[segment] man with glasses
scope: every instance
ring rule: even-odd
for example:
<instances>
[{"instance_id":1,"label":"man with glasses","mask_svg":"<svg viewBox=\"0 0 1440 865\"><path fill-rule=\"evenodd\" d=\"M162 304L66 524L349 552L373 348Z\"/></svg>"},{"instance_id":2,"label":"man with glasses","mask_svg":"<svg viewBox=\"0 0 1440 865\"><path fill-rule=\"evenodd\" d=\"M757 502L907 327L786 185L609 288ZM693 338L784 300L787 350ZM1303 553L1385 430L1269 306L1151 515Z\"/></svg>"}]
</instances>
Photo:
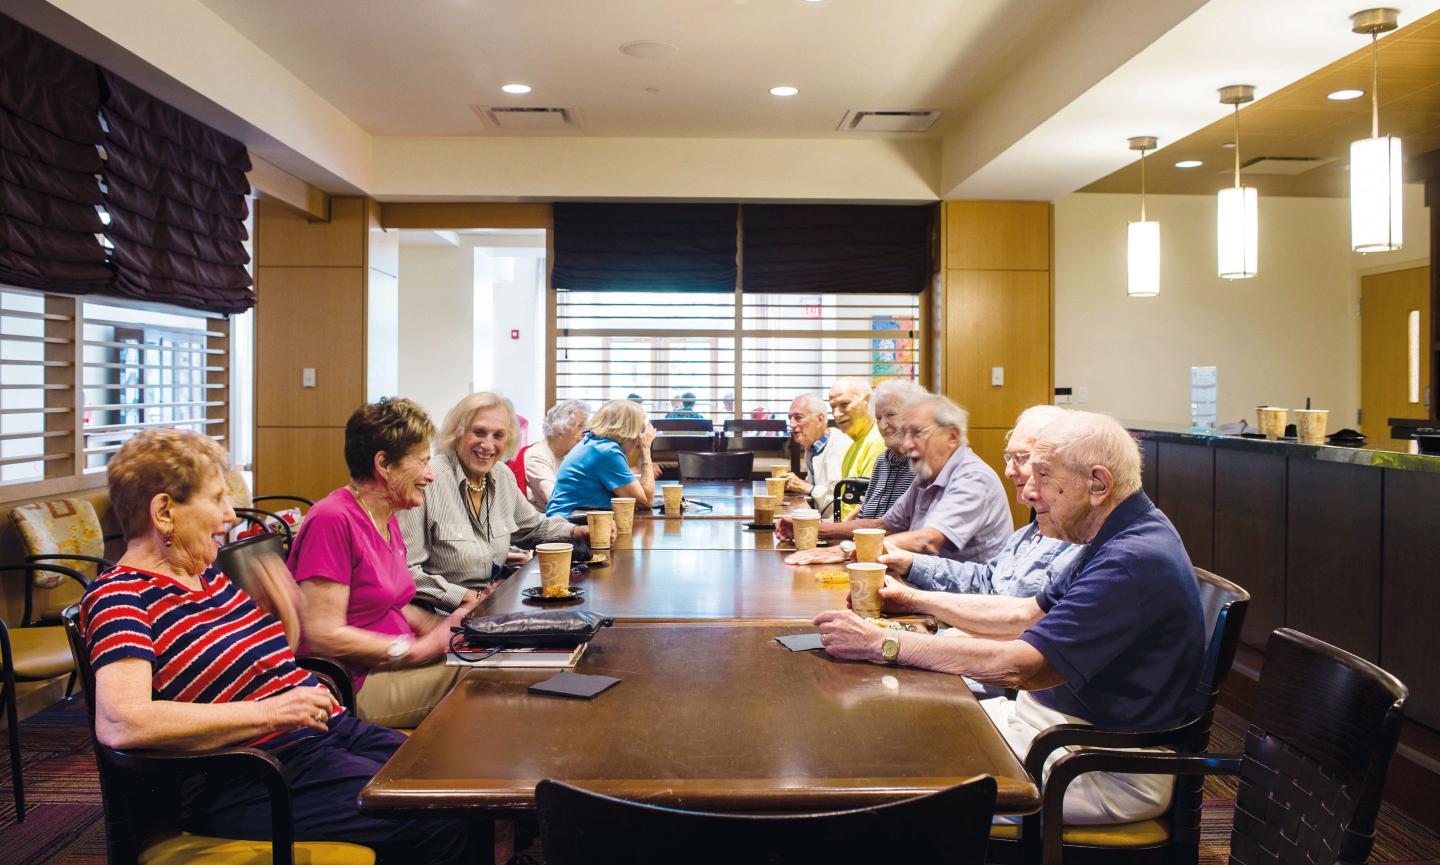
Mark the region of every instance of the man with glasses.
<instances>
[{"instance_id":1,"label":"man with glasses","mask_svg":"<svg viewBox=\"0 0 1440 865\"><path fill-rule=\"evenodd\" d=\"M903 414L903 447L916 480L880 520L850 520L849 528L878 527L886 529L888 543L896 548L968 561L985 561L996 555L1014 527L1002 485L996 473L968 448L966 411L944 396L926 395L908 401ZM846 552L832 546L794 553L785 560L791 565L844 561ZM776 532L783 537L791 532L788 523L780 522Z\"/></svg>"},{"instance_id":2,"label":"man with glasses","mask_svg":"<svg viewBox=\"0 0 1440 865\"><path fill-rule=\"evenodd\" d=\"M796 397L791 404L788 417L793 438L803 449L808 482L791 473L785 474L787 491L810 495L816 509L823 512L831 505L834 484L841 478L841 463L852 442L844 432L827 427L826 403L813 394L806 393Z\"/></svg>"},{"instance_id":3,"label":"man with glasses","mask_svg":"<svg viewBox=\"0 0 1440 865\"><path fill-rule=\"evenodd\" d=\"M1086 547L1043 535L1037 522L1033 520L1009 536L996 556L985 562L965 562L894 549L881 556L879 561L889 566L890 571L918 589L932 591L1004 595L1030 598L1040 593L1054 580L1066 575L1073 569ZM1041 428L1065 415L1065 410L1049 405L1036 405L1022 412L1006 438L1005 474L1015 488L1017 500L1028 508L1029 503L1024 499L1024 487L1030 477L1030 453Z\"/></svg>"}]
</instances>

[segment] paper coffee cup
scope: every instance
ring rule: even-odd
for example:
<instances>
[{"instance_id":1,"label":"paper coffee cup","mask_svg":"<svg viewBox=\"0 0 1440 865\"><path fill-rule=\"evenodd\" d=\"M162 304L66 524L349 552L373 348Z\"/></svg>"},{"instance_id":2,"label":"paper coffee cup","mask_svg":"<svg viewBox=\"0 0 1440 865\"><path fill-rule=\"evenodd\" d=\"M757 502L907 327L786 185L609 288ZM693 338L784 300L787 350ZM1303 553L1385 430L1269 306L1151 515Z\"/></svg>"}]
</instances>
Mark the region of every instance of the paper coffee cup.
<instances>
[{"instance_id":1,"label":"paper coffee cup","mask_svg":"<svg viewBox=\"0 0 1440 865\"><path fill-rule=\"evenodd\" d=\"M772 477L766 479L766 491L768 495L776 500L777 504L783 502L785 495L785 491L787 480L782 477Z\"/></svg>"},{"instance_id":2,"label":"paper coffee cup","mask_svg":"<svg viewBox=\"0 0 1440 865\"><path fill-rule=\"evenodd\" d=\"M770 477L782 477L790 471L789 465L779 464L777 465L772 465L769 469Z\"/></svg>"},{"instance_id":3,"label":"paper coffee cup","mask_svg":"<svg viewBox=\"0 0 1440 865\"><path fill-rule=\"evenodd\" d=\"M806 550L815 548L818 543L818 530L821 517L818 511L808 508L802 508L791 511L789 515L792 521L795 546L796 550Z\"/></svg>"},{"instance_id":4,"label":"paper coffee cup","mask_svg":"<svg viewBox=\"0 0 1440 865\"><path fill-rule=\"evenodd\" d=\"M679 515L682 509L683 491L682 485L678 484L670 484L662 487L664 502L664 510L667 515Z\"/></svg>"},{"instance_id":5,"label":"paper coffee cup","mask_svg":"<svg viewBox=\"0 0 1440 865\"><path fill-rule=\"evenodd\" d=\"M615 514L610 511L593 511L586 514L590 533L589 542L592 550L609 550L611 545L611 532L614 522Z\"/></svg>"},{"instance_id":6,"label":"paper coffee cup","mask_svg":"<svg viewBox=\"0 0 1440 865\"><path fill-rule=\"evenodd\" d=\"M611 499L617 533L622 534L630 534L633 530L633 525L636 501L633 497L619 497Z\"/></svg>"},{"instance_id":7,"label":"paper coffee cup","mask_svg":"<svg viewBox=\"0 0 1440 865\"><path fill-rule=\"evenodd\" d=\"M773 525L776 505L776 501L773 497L766 495L755 495L754 500L754 523L759 526L766 526Z\"/></svg>"},{"instance_id":8,"label":"paper coffee cup","mask_svg":"<svg viewBox=\"0 0 1440 865\"><path fill-rule=\"evenodd\" d=\"M877 563L861 562L847 564L847 569L850 579L850 602L852 610L861 617L872 618L880 616L882 611L882 603L878 592L882 585L886 567Z\"/></svg>"},{"instance_id":9,"label":"paper coffee cup","mask_svg":"<svg viewBox=\"0 0 1440 865\"><path fill-rule=\"evenodd\" d=\"M1324 445L1328 418L1328 410L1295 409L1294 413L1296 417L1297 435L1299 441L1307 444Z\"/></svg>"},{"instance_id":10,"label":"paper coffee cup","mask_svg":"<svg viewBox=\"0 0 1440 865\"><path fill-rule=\"evenodd\" d=\"M1275 440L1283 436L1288 419L1289 410L1285 408L1266 406L1258 408L1260 430L1268 439Z\"/></svg>"},{"instance_id":11,"label":"paper coffee cup","mask_svg":"<svg viewBox=\"0 0 1440 865\"><path fill-rule=\"evenodd\" d=\"M876 563L883 550L883 542L886 534L883 528L861 528L854 531L855 557L857 562L864 563Z\"/></svg>"},{"instance_id":12,"label":"paper coffee cup","mask_svg":"<svg viewBox=\"0 0 1440 865\"><path fill-rule=\"evenodd\" d=\"M569 580L572 561L573 545L569 543L546 543L537 545L536 550L539 557L542 587L542 594L546 597L560 597L569 593Z\"/></svg>"}]
</instances>

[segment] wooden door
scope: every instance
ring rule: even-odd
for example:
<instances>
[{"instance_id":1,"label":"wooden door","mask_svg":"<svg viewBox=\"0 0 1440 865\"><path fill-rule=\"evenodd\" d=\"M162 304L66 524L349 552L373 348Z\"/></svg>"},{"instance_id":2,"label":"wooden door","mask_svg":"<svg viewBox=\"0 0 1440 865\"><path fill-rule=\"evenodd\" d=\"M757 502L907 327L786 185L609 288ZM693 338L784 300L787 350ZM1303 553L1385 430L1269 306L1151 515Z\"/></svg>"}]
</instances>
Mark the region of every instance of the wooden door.
<instances>
[{"instance_id":1,"label":"wooden door","mask_svg":"<svg viewBox=\"0 0 1440 865\"><path fill-rule=\"evenodd\" d=\"M1429 352L1430 338L1429 267L1417 267L1362 277L1361 293L1361 390L1362 432L1373 439L1390 438L1388 418L1425 418L1429 416L1430 382Z\"/></svg>"}]
</instances>

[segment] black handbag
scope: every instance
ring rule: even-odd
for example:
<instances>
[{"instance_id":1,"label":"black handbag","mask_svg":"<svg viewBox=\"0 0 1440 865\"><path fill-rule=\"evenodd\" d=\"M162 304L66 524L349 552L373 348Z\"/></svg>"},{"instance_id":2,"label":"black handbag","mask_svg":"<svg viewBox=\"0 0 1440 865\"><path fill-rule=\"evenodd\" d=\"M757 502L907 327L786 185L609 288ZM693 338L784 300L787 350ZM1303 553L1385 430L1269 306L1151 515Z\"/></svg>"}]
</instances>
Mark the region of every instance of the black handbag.
<instances>
[{"instance_id":1,"label":"black handbag","mask_svg":"<svg viewBox=\"0 0 1440 865\"><path fill-rule=\"evenodd\" d=\"M501 649L535 647L573 648L592 639L601 628L613 625L613 619L588 610L546 610L533 612L525 611L496 616L471 616L464 619L457 635L467 648Z\"/></svg>"}]
</instances>

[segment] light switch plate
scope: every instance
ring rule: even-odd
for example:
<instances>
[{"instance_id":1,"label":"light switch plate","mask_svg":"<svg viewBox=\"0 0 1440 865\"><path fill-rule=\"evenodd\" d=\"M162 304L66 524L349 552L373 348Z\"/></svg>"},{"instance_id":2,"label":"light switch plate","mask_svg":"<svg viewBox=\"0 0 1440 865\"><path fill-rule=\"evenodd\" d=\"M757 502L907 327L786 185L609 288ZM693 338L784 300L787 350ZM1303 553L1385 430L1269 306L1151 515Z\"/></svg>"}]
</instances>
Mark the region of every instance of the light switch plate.
<instances>
[{"instance_id":1,"label":"light switch plate","mask_svg":"<svg viewBox=\"0 0 1440 865\"><path fill-rule=\"evenodd\" d=\"M316 368L302 368L302 387L307 388L316 388Z\"/></svg>"},{"instance_id":2,"label":"light switch plate","mask_svg":"<svg viewBox=\"0 0 1440 865\"><path fill-rule=\"evenodd\" d=\"M1080 386L1075 389L1076 401L1080 404L1084 404L1088 403L1088 387Z\"/></svg>"},{"instance_id":3,"label":"light switch plate","mask_svg":"<svg viewBox=\"0 0 1440 865\"><path fill-rule=\"evenodd\" d=\"M1004 368L996 366L991 368L991 386L1004 386Z\"/></svg>"}]
</instances>

